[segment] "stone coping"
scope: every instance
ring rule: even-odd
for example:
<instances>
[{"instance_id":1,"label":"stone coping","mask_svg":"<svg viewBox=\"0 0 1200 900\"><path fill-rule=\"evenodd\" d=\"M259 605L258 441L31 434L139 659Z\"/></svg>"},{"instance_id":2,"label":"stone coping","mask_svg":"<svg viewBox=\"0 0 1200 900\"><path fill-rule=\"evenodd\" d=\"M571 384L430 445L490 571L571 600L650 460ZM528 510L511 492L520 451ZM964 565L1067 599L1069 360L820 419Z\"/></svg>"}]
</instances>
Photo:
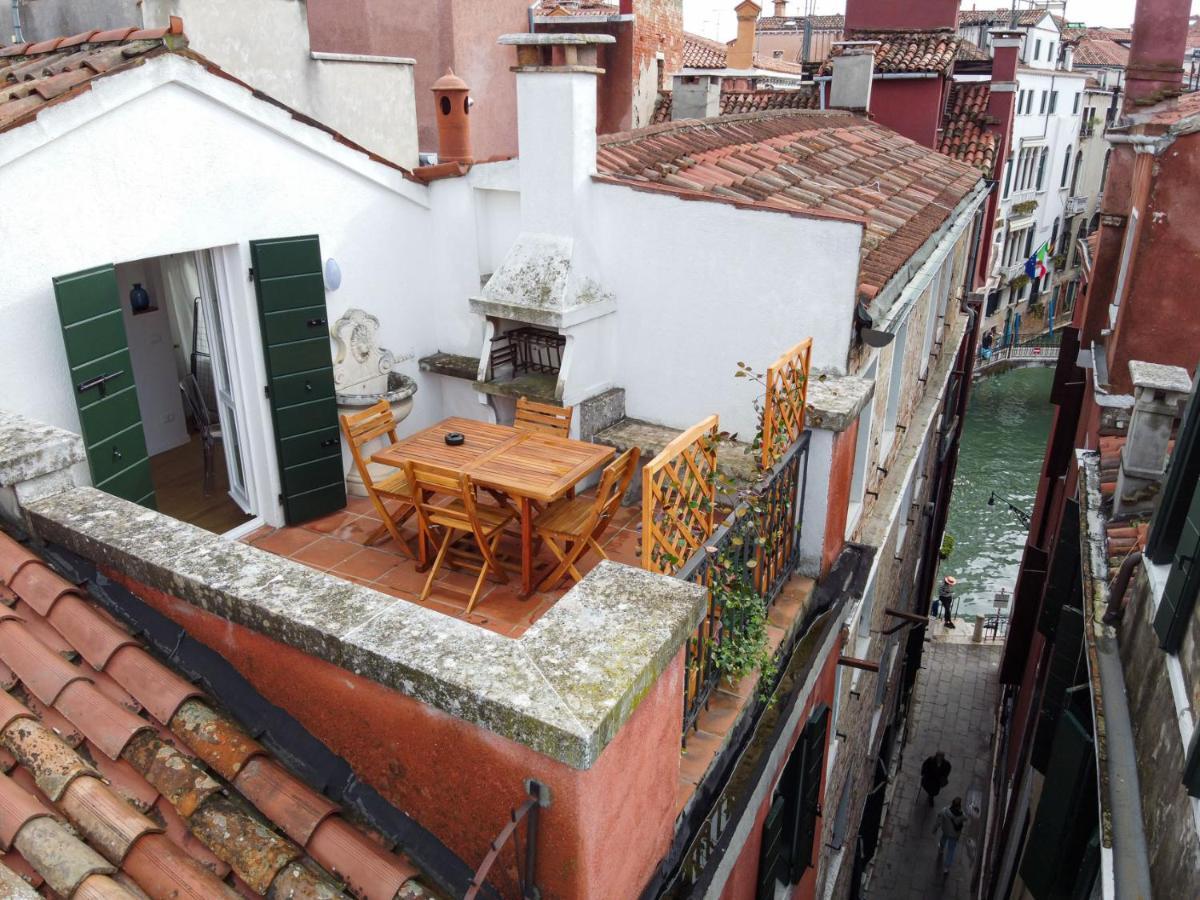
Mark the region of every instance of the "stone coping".
<instances>
[{"instance_id":1,"label":"stone coping","mask_svg":"<svg viewBox=\"0 0 1200 900\"><path fill-rule=\"evenodd\" d=\"M80 436L69 431L35 421L14 413L0 411L0 485L11 486L63 471L86 458L83 442Z\"/></svg>"},{"instance_id":2,"label":"stone coping","mask_svg":"<svg viewBox=\"0 0 1200 900\"><path fill-rule=\"evenodd\" d=\"M1192 388L1192 382L1186 369L1178 366L1158 364L1144 361L1132 360L1128 364L1131 379L1135 387L1149 389L1168 393L1189 394Z\"/></svg>"},{"instance_id":3,"label":"stone coping","mask_svg":"<svg viewBox=\"0 0 1200 900\"><path fill-rule=\"evenodd\" d=\"M615 448L619 453L637 446L642 451L642 464L649 462L673 440L681 434L684 430L631 418L623 418L614 424L597 432L594 436L594 442ZM748 484L756 482L760 476L756 468L756 459L749 451L749 445L741 442L722 440L717 445L717 465L722 474L740 484Z\"/></svg>"},{"instance_id":4,"label":"stone coping","mask_svg":"<svg viewBox=\"0 0 1200 900\"><path fill-rule=\"evenodd\" d=\"M812 428L836 432L845 431L855 421L874 393L874 382L858 376L821 374L810 377L807 392L807 424Z\"/></svg>"},{"instance_id":5,"label":"stone coping","mask_svg":"<svg viewBox=\"0 0 1200 900\"><path fill-rule=\"evenodd\" d=\"M693 632L706 608L705 592L698 586L605 560L518 639L511 639L219 536L91 488L76 487L33 502L26 508L37 535L205 610L370 679L578 769L590 768Z\"/></svg>"}]
</instances>

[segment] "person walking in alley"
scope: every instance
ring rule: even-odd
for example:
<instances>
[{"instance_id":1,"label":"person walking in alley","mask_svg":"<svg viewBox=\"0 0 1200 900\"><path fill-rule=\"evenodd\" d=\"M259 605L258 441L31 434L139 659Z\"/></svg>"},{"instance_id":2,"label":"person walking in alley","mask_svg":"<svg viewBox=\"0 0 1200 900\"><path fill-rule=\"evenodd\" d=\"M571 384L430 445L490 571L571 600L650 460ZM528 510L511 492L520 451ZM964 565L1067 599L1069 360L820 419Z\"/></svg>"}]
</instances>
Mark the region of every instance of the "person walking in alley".
<instances>
[{"instance_id":1,"label":"person walking in alley","mask_svg":"<svg viewBox=\"0 0 1200 900\"><path fill-rule=\"evenodd\" d=\"M943 580L939 593L938 599L944 615L944 623L947 628L955 628L952 617L953 599L953 588L956 584L956 579L952 576L946 576Z\"/></svg>"},{"instance_id":2,"label":"person walking in alley","mask_svg":"<svg viewBox=\"0 0 1200 900\"><path fill-rule=\"evenodd\" d=\"M935 798L942 788L947 785L952 767L942 751L938 750L924 761L921 767L920 774L921 787L927 793L930 806L934 806Z\"/></svg>"},{"instance_id":3,"label":"person walking in alley","mask_svg":"<svg viewBox=\"0 0 1200 900\"><path fill-rule=\"evenodd\" d=\"M939 813L933 831L934 835L940 832L939 849L939 855L942 861L942 876L948 875L954 858L959 839L965 825L966 816L962 806L962 799L956 796L949 806L942 809Z\"/></svg>"}]
</instances>

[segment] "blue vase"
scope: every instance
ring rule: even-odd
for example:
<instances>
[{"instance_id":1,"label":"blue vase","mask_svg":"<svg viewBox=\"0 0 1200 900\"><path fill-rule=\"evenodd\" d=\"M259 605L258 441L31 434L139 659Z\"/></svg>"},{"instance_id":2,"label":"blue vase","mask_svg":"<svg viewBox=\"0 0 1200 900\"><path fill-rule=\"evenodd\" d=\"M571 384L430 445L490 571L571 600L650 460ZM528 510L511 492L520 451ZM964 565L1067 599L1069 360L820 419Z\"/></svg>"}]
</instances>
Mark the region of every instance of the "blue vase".
<instances>
[{"instance_id":1,"label":"blue vase","mask_svg":"<svg viewBox=\"0 0 1200 900\"><path fill-rule=\"evenodd\" d=\"M139 283L135 283L129 294L132 311L136 313L147 311L150 307L150 296L147 290Z\"/></svg>"}]
</instances>

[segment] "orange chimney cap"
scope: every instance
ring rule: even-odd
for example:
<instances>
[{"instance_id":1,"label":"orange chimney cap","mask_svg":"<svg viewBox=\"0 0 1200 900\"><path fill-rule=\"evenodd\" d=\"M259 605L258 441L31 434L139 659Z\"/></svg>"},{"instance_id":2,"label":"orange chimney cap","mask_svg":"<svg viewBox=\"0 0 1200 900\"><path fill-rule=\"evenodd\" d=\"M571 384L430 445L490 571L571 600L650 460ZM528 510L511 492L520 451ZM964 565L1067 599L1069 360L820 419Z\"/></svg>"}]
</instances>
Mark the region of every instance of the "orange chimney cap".
<instances>
[{"instance_id":1,"label":"orange chimney cap","mask_svg":"<svg viewBox=\"0 0 1200 900\"><path fill-rule=\"evenodd\" d=\"M432 86L432 91L469 91L468 85L460 78L453 73L452 69L448 69L446 74L440 77Z\"/></svg>"}]
</instances>

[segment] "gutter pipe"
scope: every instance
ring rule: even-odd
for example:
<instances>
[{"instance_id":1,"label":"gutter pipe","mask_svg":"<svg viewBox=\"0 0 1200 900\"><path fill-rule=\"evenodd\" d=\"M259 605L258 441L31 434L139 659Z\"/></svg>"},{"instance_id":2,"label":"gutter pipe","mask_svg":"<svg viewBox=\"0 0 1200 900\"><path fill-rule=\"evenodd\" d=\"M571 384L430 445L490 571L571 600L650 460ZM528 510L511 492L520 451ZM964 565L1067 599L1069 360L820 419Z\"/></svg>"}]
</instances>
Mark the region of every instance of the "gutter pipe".
<instances>
[{"instance_id":1,"label":"gutter pipe","mask_svg":"<svg viewBox=\"0 0 1200 900\"><path fill-rule=\"evenodd\" d=\"M1105 625L1114 625L1120 622L1124 614L1125 604L1124 598L1131 578L1135 568L1142 560L1143 555L1141 551L1134 551L1125 557L1110 587L1108 602L1102 620Z\"/></svg>"}]
</instances>

